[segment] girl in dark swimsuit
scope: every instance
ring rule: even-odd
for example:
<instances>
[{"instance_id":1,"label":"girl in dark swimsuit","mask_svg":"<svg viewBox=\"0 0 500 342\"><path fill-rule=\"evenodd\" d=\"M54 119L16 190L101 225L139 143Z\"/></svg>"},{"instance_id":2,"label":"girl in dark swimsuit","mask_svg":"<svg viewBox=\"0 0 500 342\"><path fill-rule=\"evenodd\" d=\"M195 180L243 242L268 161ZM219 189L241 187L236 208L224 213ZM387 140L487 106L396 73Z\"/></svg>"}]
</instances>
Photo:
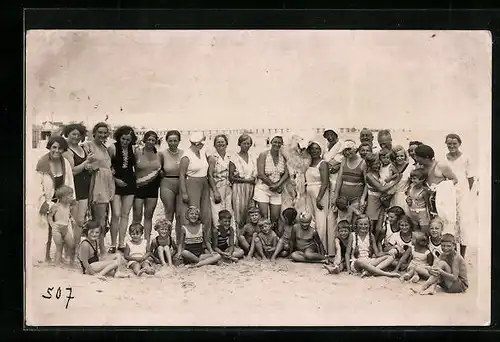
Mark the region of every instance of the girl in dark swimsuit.
<instances>
[{"instance_id":1,"label":"girl in dark swimsuit","mask_svg":"<svg viewBox=\"0 0 500 342\"><path fill-rule=\"evenodd\" d=\"M125 247L124 242L127 230L129 218L129 214L132 207L136 190L136 185L135 168L136 162L133 147L138 140L132 127L128 126L120 126L114 133L115 143L107 148L111 158L111 164L114 174L115 186L115 194L112 203L111 236L111 246L107 252L112 254L116 252L117 236L118 238L118 250L124 253Z\"/></svg>"}]
</instances>

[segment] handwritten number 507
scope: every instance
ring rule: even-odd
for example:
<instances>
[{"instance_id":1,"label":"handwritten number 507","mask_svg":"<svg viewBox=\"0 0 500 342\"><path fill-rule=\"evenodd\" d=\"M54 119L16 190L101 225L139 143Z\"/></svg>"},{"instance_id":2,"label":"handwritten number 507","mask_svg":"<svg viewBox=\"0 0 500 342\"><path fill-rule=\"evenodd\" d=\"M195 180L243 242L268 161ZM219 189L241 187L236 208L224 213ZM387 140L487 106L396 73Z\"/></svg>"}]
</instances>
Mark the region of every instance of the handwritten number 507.
<instances>
[{"instance_id":1,"label":"handwritten number 507","mask_svg":"<svg viewBox=\"0 0 500 342\"><path fill-rule=\"evenodd\" d=\"M76 298L72 296L72 289L73 288L69 287L65 289L68 293L66 297L65 298L67 299L65 308L67 309L69 304L70 300ZM42 294L42 297L46 299L52 299L53 297L52 292L54 289L54 287L48 287L46 292L46 296L45 294ZM61 287L56 288L55 297L57 299L60 299L62 295L62 291Z\"/></svg>"}]
</instances>

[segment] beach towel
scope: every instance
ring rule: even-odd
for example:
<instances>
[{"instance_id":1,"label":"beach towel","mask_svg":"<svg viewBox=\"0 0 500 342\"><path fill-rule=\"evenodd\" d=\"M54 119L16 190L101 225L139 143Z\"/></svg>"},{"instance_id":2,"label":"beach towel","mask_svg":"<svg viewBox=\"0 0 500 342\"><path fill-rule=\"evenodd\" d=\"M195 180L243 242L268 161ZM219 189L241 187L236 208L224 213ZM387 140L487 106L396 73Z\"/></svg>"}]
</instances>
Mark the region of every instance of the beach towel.
<instances>
[{"instance_id":1,"label":"beach towel","mask_svg":"<svg viewBox=\"0 0 500 342\"><path fill-rule=\"evenodd\" d=\"M436 210L439 217L443 220L445 224L443 228L443 233L450 233L456 235L457 201L456 193L456 189L452 180L446 180L434 186L435 196L435 200Z\"/></svg>"}]
</instances>

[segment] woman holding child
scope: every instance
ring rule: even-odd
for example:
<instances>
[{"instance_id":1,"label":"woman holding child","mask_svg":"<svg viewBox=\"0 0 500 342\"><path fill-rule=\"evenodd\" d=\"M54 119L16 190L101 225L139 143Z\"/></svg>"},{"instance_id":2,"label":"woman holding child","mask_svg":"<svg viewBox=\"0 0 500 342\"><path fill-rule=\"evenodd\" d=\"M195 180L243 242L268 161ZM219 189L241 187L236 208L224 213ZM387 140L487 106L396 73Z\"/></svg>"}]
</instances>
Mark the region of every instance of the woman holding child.
<instances>
[{"instance_id":1,"label":"woman holding child","mask_svg":"<svg viewBox=\"0 0 500 342\"><path fill-rule=\"evenodd\" d=\"M402 208L408 215L408 206L406 202L406 191L408 188L409 182L409 178L411 171L415 168L408 162L408 156L403 146L398 145L393 148L391 158L394 166L397 170L401 176L400 180L396 184L392 190L393 196L390 203L390 207L398 206Z\"/></svg>"}]
</instances>

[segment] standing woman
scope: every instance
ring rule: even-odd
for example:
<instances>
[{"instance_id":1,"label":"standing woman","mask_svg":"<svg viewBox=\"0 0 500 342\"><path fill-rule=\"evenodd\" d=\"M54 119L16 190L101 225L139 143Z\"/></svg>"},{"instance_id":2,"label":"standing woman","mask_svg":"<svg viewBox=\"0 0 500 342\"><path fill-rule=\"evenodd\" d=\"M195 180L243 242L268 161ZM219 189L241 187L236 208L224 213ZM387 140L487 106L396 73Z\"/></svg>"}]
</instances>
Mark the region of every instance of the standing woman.
<instances>
[{"instance_id":1,"label":"standing woman","mask_svg":"<svg viewBox=\"0 0 500 342\"><path fill-rule=\"evenodd\" d=\"M157 204L161 179L161 164L159 154L156 147L160 142L159 138L156 132L152 131L147 131L144 135L143 140L144 146L136 149L135 154L136 166L135 164L136 189L134 202L133 219L133 223L140 223L144 216L144 235L149 247L152 229L152 221L155 209Z\"/></svg>"},{"instance_id":2,"label":"standing woman","mask_svg":"<svg viewBox=\"0 0 500 342\"><path fill-rule=\"evenodd\" d=\"M46 147L50 151L38 160L36 167L36 171L39 177L40 184L39 211L42 225L48 228L48 237L46 247L45 260L50 262L50 251L52 240L52 228L48 223L47 218L50 208L54 205L56 200L54 196L55 190L64 185L68 186L74 190L74 182L72 168L70 163L67 159L63 157L63 153L67 151L68 145L65 139L60 136L51 136L48 141Z\"/></svg>"},{"instance_id":3,"label":"standing woman","mask_svg":"<svg viewBox=\"0 0 500 342\"><path fill-rule=\"evenodd\" d=\"M285 158L280 150L284 139L280 136L273 136L270 140L271 148L267 151L262 152L257 159L257 167L258 179L254 191L254 200L257 202L263 218L270 218L273 225L273 229L277 230L277 223L280 217L282 200L281 197L284 182L288 179L289 173Z\"/></svg>"},{"instance_id":4,"label":"standing woman","mask_svg":"<svg viewBox=\"0 0 500 342\"><path fill-rule=\"evenodd\" d=\"M109 128L106 123L100 122L95 125L93 129L93 139L84 143L84 149L86 149L88 154L87 159L90 164L89 168L91 171L90 201L92 210L92 217L95 222L96 220L101 228L100 232L99 249L101 254L105 254L104 240L105 234L106 212L109 205L115 194L115 184L111 167L111 158L105 144L109 135Z\"/></svg>"},{"instance_id":5,"label":"standing woman","mask_svg":"<svg viewBox=\"0 0 500 342\"><path fill-rule=\"evenodd\" d=\"M247 216L248 208L253 205L254 187L257 175L257 168L255 159L248 152L253 143L252 139L248 134L243 134L238 139L238 144L240 150L229 163L229 180L232 184L233 193L232 200L235 221L237 230L243 227L247 220Z\"/></svg>"},{"instance_id":6,"label":"standing woman","mask_svg":"<svg viewBox=\"0 0 500 342\"><path fill-rule=\"evenodd\" d=\"M338 175L333 199L331 203L335 203L337 198L341 196L345 197L350 205L364 213L365 201L367 192L365 190L366 165L363 159L358 155L355 142L351 140L346 140L343 145L342 153L344 157ZM353 223L355 219L353 216Z\"/></svg>"},{"instance_id":7,"label":"standing woman","mask_svg":"<svg viewBox=\"0 0 500 342\"><path fill-rule=\"evenodd\" d=\"M409 185L409 180L411 171L415 168L414 165L410 165L408 156L402 145L398 145L393 148L392 152L391 157L393 164L396 168L401 176L401 178L391 191L394 195L391 200L390 206L398 206L402 208L408 216L409 210L408 206L406 202L406 191Z\"/></svg>"},{"instance_id":8,"label":"standing woman","mask_svg":"<svg viewBox=\"0 0 500 342\"><path fill-rule=\"evenodd\" d=\"M89 172L90 164L87 158L87 153L84 148L80 145L85 139L87 132L86 127L80 124L69 124L63 127L62 133L64 137L66 137L68 145L68 150L62 154L68 160L71 166L74 180L75 194L77 203L73 208L72 216L75 218L75 223L73 227L74 244L76 249L79 246L82 233L82 228L85 221L85 217L88 210L90 185L91 176Z\"/></svg>"},{"instance_id":9,"label":"standing woman","mask_svg":"<svg viewBox=\"0 0 500 342\"><path fill-rule=\"evenodd\" d=\"M166 137L165 137L168 147L168 148L159 153L163 177L160 184L160 197L164 207L166 219L173 223L175 215L175 234L177 242L178 246L180 241L179 241L181 225L181 220L178 212L182 205L182 198L180 195L180 182L179 178L180 172L180 162L184 152L183 150L178 148L181 138L180 132L176 130L171 130L166 133Z\"/></svg>"},{"instance_id":10,"label":"standing woman","mask_svg":"<svg viewBox=\"0 0 500 342\"><path fill-rule=\"evenodd\" d=\"M189 206L195 206L200 209L200 218L205 230L210 231L211 227L211 208L209 192L209 185L207 176L208 172L208 161L206 155L202 150L206 138L202 132L196 132L191 135L189 140L191 144L189 148L185 151L180 163L180 192L183 204L179 213L179 217L183 219L183 223L187 225L186 211Z\"/></svg>"},{"instance_id":11,"label":"standing woman","mask_svg":"<svg viewBox=\"0 0 500 342\"><path fill-rule=\"evenodd\" d=\"M334 239L333 232L328 232L327 225L327 218L329 210L329 170L328 163L322 157L321 145L317 142L310 142L307 151L311 157L311 162L305 174L307 199L307 205L309 212L313 218L316 230L324 247L328 254L334 255Z\"/></svg>"},{"instance_id":12,"label":"standing woman","mask_svg":"<svg viewBox=\"0 0 500 342\"><path fill-rule=\"evenodd\" d=\"M130 211L134 201L134 196L136 188L136 182L134 169L136 164L133 147L138 140L132 127L128 126L120 126L114 133L114 137L115 143L108 147L108 151L111 157L111 161L114 174L115 188L115 195L112 201L111 238L111 246L107 252L111 254L116 253L117 238L118 236L118 250L124 253L125 249L124 239L127 231Z\"/></svg>"},{"instance_id":13,"label":"standing woman","mask_svg":"<svg viewBox=\"0 0 500 342\"><path fill-rule=\"evenodd\" d=\"M477 208L474 204L471 191L474 185L474 174L470 157L462 153L459 149L462 143L460 136L456 134L447 134L445 142L449 151L446 156L448 164L451 169L456 176L458 181L457 192L457 224L459 233L460 253L464 258L466 251L466 247L471 236L474 215Z\"/></svg>"},{"instance_id":14,"label":"standing woman","mask_svg":"<svg viewBox=\"0 0 500 342\"><path fill-rule=\"evenodd\" d=\"M219 220L218 215L221 210L228 210L232 215L232 191L231 184L229 180L229 165L231 157L227 152L228 139L226 135L222 134L215 136L214 141L215 153L209 156L208 157L209 168L208 169L208 179L210 187L210 197L212 217L212 228L216 228Z\"/></svg>"}]
</instances>

